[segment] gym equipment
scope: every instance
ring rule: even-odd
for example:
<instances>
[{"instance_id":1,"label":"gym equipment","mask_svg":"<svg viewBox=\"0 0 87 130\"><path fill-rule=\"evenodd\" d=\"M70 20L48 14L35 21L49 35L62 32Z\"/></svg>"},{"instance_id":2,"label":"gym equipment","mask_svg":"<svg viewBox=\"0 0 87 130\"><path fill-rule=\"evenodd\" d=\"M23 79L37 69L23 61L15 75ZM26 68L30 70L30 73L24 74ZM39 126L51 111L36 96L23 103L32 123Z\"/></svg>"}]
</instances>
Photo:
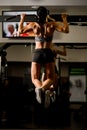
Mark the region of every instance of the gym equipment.
<instances>
[{"instance_id":1,"label":"gym equipment","mask_svg":"<svg viewBox=\"0 0 87 130\"><path fill-rule=\"evenodd\" d=\"M77 24L73 22L87 22L87 15L67 15L67 19L71 26L72 25L76 25ZM0 22L19 22L20 20L20 15L15 15L13 16L9 15L11 16L7 15L3 15L5 16L0 16ZM25 22L30 22L28 21L33 22L39 21L38 20L37 15L26 15L25 18ZM50 17L51 17L57 21L62 21L61 14L51 14ZM87 26L87 23L84 24Z\"/></svg>"},{"instance_id":2,"label":"gym equipment","mask_svg":"<svg viewBox=\"0 0 87 130\"><path fill-rule=\"evenodd\" d=\"M0 22L19 22L20 20L20 15L8 16L9 15L4 16L6 15L2 16L0 16ZM25 22L30 22L28 21L33 22L34 22L38 20L36 15L26 15L25 18Z\"/></svg>"}]
</instances>

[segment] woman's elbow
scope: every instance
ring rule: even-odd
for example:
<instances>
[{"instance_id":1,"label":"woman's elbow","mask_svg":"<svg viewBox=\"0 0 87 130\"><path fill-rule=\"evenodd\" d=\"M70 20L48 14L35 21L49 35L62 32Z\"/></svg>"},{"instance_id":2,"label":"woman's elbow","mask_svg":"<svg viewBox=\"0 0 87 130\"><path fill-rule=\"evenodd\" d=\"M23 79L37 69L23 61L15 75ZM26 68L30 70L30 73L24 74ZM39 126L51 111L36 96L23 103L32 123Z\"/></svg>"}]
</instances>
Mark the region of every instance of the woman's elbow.
<instances>
[{"instance_id":1,"label":"woman's elbow","mask_svg":"<svg viewBox=\"0 0 87 130\"><path fill-rule=\"evenodd\" d=\"M64 28L64 30L62 30L66 33L69 33L69 28Z\"/></svg>"}]
</instances>

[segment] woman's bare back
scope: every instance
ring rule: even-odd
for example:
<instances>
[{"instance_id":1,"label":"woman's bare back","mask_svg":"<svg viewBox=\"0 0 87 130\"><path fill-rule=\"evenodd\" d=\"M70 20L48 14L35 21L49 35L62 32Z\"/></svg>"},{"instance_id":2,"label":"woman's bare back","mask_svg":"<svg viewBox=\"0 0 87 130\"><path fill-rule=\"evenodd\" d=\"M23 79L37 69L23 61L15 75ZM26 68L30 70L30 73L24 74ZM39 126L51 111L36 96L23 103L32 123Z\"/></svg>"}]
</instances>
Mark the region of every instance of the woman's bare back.
<instances>
[{"instance_id":1,"label":"woman's bare back","mask_svg":"<svg viewBox=\"0 0 87 130\"><path fill-rule=\"evenodd\" d=\"M33 23L33 30L35 37L36 48L50 48L50 46L52 42L53 34L54 30L55 30L53 25L50 23L45 23L42 25L41 25L37 23Z\"/></svg>"},{"instance_id":2,"label":"woman's bare back","mask_svg":"<svg viewBox=\"0 0 87 130\"><path fill-rule=\"evenodd\" d=\"M67 19L66 15L63 14L62 16L63 22L51 21L53 22L48 22L44 21L46 22L42 24L41 22L41 24L37 22L29 22L29 24L25 26L23 26L23 25L25 14L22 14L21 17L19 29L19 32L26 33L24 32L29 32L29 30L32 30L34 34L35 38L36 47L34 48L50 48L52 41L54 31L56 30L60 32L68 33L69 31L67 20L66 17Z\"/></svg>"}]
</instances>

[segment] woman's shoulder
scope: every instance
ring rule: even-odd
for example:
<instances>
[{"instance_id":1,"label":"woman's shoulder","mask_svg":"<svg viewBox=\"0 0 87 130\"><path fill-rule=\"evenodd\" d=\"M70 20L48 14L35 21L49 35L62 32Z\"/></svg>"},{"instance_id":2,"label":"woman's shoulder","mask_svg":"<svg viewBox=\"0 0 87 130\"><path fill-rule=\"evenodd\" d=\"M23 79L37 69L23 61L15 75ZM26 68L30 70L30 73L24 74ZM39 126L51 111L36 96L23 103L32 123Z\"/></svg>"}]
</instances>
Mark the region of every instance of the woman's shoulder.
<instances>
[{"instance_id":1,"label":"woman's shoulder","mask_svg":"<svg viewBox=\"0 0 87 130\"><path fill-rule=\"evenodd\" d=\"M36 22L29 22L29 24L33 26L34 25L36 25Z\"/></svg>"},{"instance_id":2,"label":"woman's shoulder","mask_svg":"<svg viewBox=\"0 0 87 130\"><path fill-rule=\"evenodd\" d=\"M46 25L50 27L51 26L55 26L55 23L57 22L52 21L50 22L46 22Z\"/></svg>"}]
</instances>

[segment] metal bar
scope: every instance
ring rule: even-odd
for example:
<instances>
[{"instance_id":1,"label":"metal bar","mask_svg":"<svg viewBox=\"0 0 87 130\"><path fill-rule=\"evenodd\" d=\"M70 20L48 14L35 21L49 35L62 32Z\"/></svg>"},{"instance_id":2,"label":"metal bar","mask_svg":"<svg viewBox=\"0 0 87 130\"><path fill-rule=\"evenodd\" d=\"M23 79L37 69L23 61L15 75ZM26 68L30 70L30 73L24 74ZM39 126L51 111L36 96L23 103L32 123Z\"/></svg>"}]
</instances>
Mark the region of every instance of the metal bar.
<instances>
[{"instance_id":1,"label":"metal bar","mask_svg":"<svg viewBox=\"0 0 87 130\"><path fill-rule=\"evenodd\" d=\"M67 15L67 21L70 22L87 22L87 15ZM62 21L61 14L60 15L56 14L51 14L53 15L49 15L57 21Z\"/></svg>"},{"instance_id":2,"label":"metal bar","mask_svg":"<svg viewBox=\"0 0 87 130\"><path fill-rule=\"evenodd\" d=\"M6 16L8 15L4 16L0 16L0 22L19 22L20 20L20 15L16 15L15 17L15 15L13 16L9 15L11 16ZM26 15L25 18L25 22L36 22L37 20L37 16L35 15Z\"/></svg>"},{"instance_id":3,"label":"metal bar","mask_svg":"<svg viewBox=\"0 0 87 130\"><path fill-rule=\"evenodd\" d=\"M87 22L87 15L67 15L67 19L69 23L72 22ZM14 16L16 15L12 16L11 15L9 16L5 15L7 16L0 16L0 22L19 22L20 20L20 15ZM26 15L25 18L25 22L37 22L38 19L36 15ZM57 21L62 21L61 14L51 14L50 16L56 20Z\"/></svg>"}]
</instances>

